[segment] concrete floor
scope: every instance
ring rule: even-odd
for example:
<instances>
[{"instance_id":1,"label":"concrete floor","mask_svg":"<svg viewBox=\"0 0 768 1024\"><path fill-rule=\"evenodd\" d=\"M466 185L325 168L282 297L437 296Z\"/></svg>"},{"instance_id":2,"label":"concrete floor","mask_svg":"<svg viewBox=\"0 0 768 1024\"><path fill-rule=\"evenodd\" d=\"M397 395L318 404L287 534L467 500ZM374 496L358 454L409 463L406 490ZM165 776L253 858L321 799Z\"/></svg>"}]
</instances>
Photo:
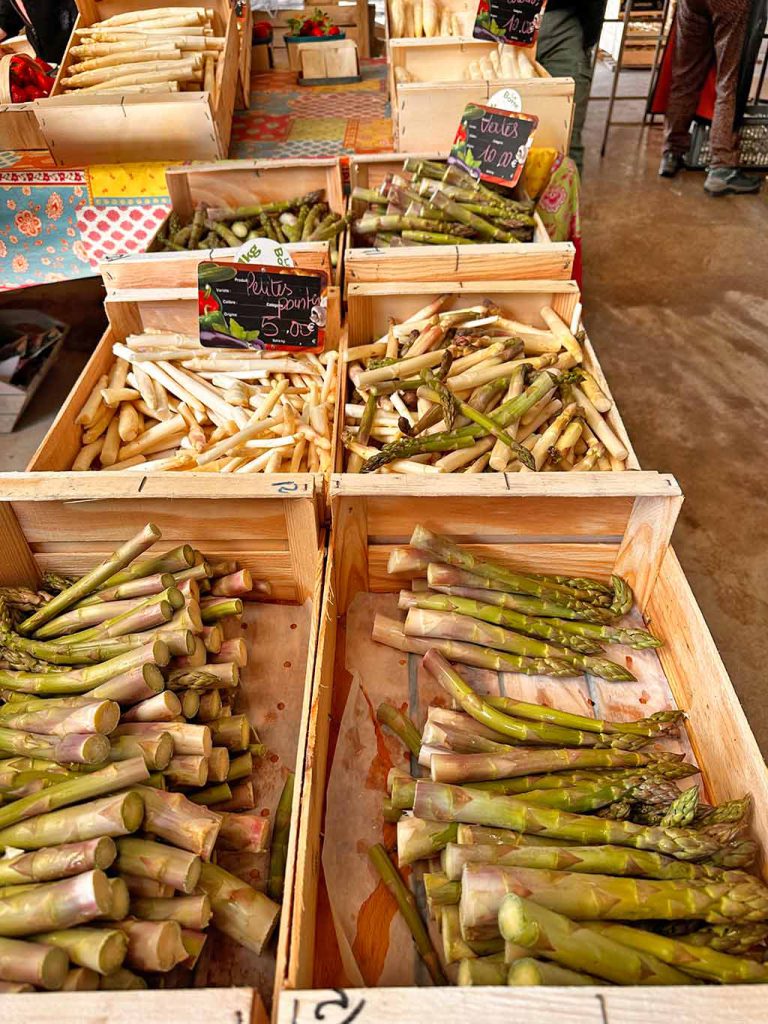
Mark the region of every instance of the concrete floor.
<instances>
[{"instance_id":1,"label":"concrete floor","mask_svg":"<svg viewBox=\"0 0 768 1024\"><path fill-rule=\"evenodd\" d=\"M768 524L763 507L768 475L768 411L765 400L768 385L768 185L761 196L711 199L702 192L703 174L689 173L665 182L655 176L661 141L660 129L613 127L605 159L598 158L606 105L594 103L589 112L583 214L586 319L589 330L643 466L673 473L687 495L674 543L764 752L768 750L768 694L763 667L768 663ZM0 438L0 469L22 469L84 363L84 349L95 343L103 326L100 283L89 281L48 289L47 310L74 324L68 351L13 435ZM42 304L40 288L6 297L0 305ZM644 91L644 75L626 74L622 91ZM640 115L637 105L624 104L616 116ZM606 92L606 68L601 68L596 92Z\"/></svg>"}]
</instances>

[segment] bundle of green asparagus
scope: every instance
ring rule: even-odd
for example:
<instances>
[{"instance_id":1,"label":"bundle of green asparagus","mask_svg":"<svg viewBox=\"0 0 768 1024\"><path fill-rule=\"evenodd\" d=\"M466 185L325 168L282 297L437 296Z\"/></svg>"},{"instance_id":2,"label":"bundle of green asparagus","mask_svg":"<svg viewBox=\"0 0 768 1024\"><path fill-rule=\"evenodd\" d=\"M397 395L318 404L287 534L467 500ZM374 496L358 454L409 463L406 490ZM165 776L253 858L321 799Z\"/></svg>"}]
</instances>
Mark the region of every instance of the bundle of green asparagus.
<instances>
[{"instance_id":1,"label":"bundle of green asparagus","mask_svg":"<svg viewBox=\"0 0 768 1024\"><path fill-rule=\"evenodd\" d=\"M547 329L519 322L510 311L488 302L457 309L450 308L454 295L442 294L399 324L392 322L385 337L348 349L344 355L350 380L343 439L348 452L346 471L413 473L624 470L629 452L606 418L614 405L592 373L583 367L582 332L574 334L553 308L543 304L539 314Z\"/></svg>"},{"instance_id":2,"label":"bundle of green asparagus","mask_svg":"<svg viewBox=\"0 0 768 1024\"><path fill-rule=\"evenodd\" d=\"M284 243L327 241L330 245L332 266L338 262L338 237L351 218L341 215L330 209L322 190L281 201L260 202L256 200L251 204L234 208L225 207L213 208L201 203L197 206L192 220L185 225L177 213L172 212L163 224L154 239L149 251L182 251L205 250L226 247L238 248L249 239L261 237Z\"/></svg>"},{"instance_id":3,"label":"bundle of green asparagus","mask_svg":"<svg viewBox=\"0 0 768 1024\"><path fill-rule=\"evenodd\" d=\"M454 662L498 671L569 678L586 674L616 682L635 679L628 667L604 657L603 643L626 645L636 649L660 647L661 641L644 629L617 624L617 620L631 611L634 598L630 587L622 577L612 575L610 584L595 579L540 575L516 571L490 560L476 558L470 551L418 524L408 547L392 549L387 572L414 580L414 590L401 590L399 606L408 612L404 623L377 612L372 633L374 640L407 653L424 654L432 647Z\"/></svg>"},{"instance_id":4,"label":"bundle of green asparagus","mask_svg":"<svg viewBox=\"0 0 768 1024\"><path fill-rule=\"evenodd\" d=\"M144 555L161 537L152 523L80 579L46 577L44 589L8 588L0 589L0 754L0 878L0 982L19 988L139 988L178 966L193 968L205 944L209 922L250 950L260 953L271 935L280 910L291 796L291 778L275 819L268 896L227 870L237 854L269 851L269 820L256 813L252 775L266 750L236 702L247 649L240 628L244 598L269 591L233 561L209 562L189 544Z\"/></svg>"},{"instance_id":5,"label":"bundle of green asparagus","mask_svg":"<svg viewBox=\"0 0 768 1024\"><path fill-rule=\"evenodd\" d=\"M351 194L355 218L352 227L355 244L381 247L411 245L464 245L484 242L505 243L531 242L534 236L533 201L515 197L512 190L479 182L457 167L448 163L406 158L402 175L387 177L378 190L355 186Z\"/></svg>"},{"instance_id":6,"label":"bundle of green asparagus","mask_svg":"<svg viewBox=\"0 0 768 1024\"><path fill-rule=\"evenodd\" d=\"M398 866L422 865L427 909L442 933L439 956L412 895L383 846L373 847L370 859L396 899L435 984L451 978L464 985L686 984L768 982L768 888L748 870L756 859L756 843L749 837L750 799L733 800L711 808L701 802L697 785L680 790L675 782L699 771L680 756L656 748L653 741L669 737L685 717L681 711L660 712L634 722L593 719L525 701L479 697L437 650L429 650L422 662L459 710L431 706L421 735L404 713L388 703L378 709L378 720L394 732L430 775L424 780L393 767L389 775L384 821L396 822Z\"/></svg>"}]
</instances>

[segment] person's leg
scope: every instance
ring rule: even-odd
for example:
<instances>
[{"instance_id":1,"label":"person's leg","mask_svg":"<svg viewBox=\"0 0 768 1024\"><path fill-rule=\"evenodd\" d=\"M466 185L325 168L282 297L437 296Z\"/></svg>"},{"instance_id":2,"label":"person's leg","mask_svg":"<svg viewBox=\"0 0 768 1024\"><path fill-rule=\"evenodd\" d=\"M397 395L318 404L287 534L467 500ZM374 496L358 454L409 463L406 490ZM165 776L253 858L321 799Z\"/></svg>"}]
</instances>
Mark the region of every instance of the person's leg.
<instances>
[{"instance_id":1,"label":"person's leg","mask_svg":"<svg viewBox=\"0 0 768 1024\"><path fill-rule=\"evenodd\" d=\"M663 151L680 157L687 152L690 143L689 128L697 107L700 93L712 62L714 50L712 23L708 13L706 0L679 0L677 7L675 48L669 95L665 117L665 127Z\"/></svg>"},{"instance_id":2,"label":"person's leg","mask_svg":"<svg viewBox=\"0 0 768 1024\"><path fill-rule=\"evenodd\" d=\"M582 133L586 116L592 75L591 62L585 49L582 25L575 11L565 10L545 11L537 43L537 59L553 77L573 77L575 84L573 127L569 154L582 172L584 150L582 142Z\"/></svg>"},{"instance_id":3,"label":"person's leg","mask_svg":"<svg viewBox=\"0 0 768 1024\"><path fill-rule=\"evenodd\" d=\"M739 71L749 9L749 0L709 0L713 21L715 50L717 63L716 96L710 136L711 148L711 168L736 167L738 163L738 136L734 129L735 113Z\"/></svg>"}]
</instances>

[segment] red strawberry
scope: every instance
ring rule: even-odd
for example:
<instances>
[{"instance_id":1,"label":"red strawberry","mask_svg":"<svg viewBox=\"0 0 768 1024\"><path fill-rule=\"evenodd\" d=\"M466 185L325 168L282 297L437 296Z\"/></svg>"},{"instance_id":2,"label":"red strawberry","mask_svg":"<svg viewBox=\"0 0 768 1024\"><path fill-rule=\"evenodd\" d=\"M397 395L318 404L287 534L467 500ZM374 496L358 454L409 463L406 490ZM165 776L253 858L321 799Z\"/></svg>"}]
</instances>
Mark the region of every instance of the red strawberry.
<instances>
[{"instance_id":1,"label":"red strawberry","mask_svg":"<svg viewBox=\"0 0 768 1024\"><path fill-rule=\"evenodd\" d=\"M338 26L333 25L328 29L328 34L332 36L336 36L340 34L340 30Z\"/></svg>"}]
</instances>

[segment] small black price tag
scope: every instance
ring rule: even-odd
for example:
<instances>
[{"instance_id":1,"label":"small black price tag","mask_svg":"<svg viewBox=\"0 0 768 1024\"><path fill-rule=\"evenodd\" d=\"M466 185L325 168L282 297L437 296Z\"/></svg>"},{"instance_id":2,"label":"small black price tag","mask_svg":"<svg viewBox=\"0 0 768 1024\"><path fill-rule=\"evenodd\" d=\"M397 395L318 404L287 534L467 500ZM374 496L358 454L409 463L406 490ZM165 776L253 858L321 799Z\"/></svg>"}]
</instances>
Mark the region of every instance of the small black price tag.
<instances>
[{"instance_id":1,"label":"small black price tag","mask_svg":"<svg viewBox=\"0 0 768 1024\"><path fill-rule=\"evenodd\" d=\"M301 350L322 351L324 346L327 311L327 280L324 272L275 267L258 264L240 264L205 262L198 267L198 301L200 340L203 347L281 350Z\"/></svg>"},{"instance_id":2,"label":"small black price tag","mask_svg":"<svg viewBox=\"0 0 768 1024\"><path fill-rule=\"evenodd\" d=\"M533 140L533 134L538 124L537 116L472 104L468 104L462 116L448 161L459 166L475 178L507 186L514 186L519 179Z\"/></svg>"},{"instance_id":3,"label":"small black price tag","mask_svg":"<svg viewBox=\"0 0 768 1024\"><path fill-rule=\"evenodd\" d=\"M475 38L490 40L521 46L531 46L537 37L546 0L480 0L473 33Z\"/></svg>"}]
</instances>

